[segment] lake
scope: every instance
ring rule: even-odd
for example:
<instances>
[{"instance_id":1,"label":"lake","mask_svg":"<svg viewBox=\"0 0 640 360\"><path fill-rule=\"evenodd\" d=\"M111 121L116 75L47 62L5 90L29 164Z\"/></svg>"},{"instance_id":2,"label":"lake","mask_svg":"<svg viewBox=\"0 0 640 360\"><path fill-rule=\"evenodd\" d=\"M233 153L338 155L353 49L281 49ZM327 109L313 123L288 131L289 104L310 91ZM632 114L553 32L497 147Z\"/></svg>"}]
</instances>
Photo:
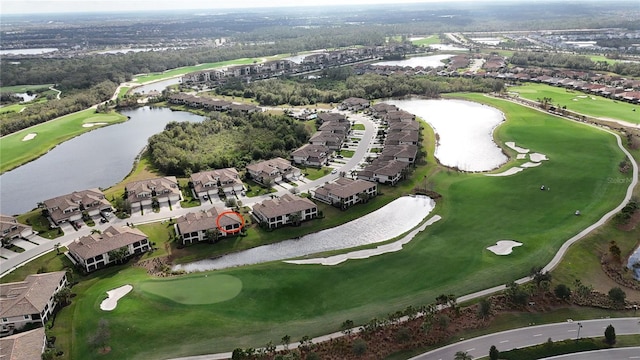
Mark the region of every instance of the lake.
<instances>
[{"instance_id":1,"label":"lake","mask_svg":"<svg viewBox=\"0 0 640 360\"><path fill-rule=\"evenodd\" d=\"M509 160L493 140L493 130L504 121L504 115L498 110L492 107L474 102L459 100L438 100L408 99L406 100L386 100L385 103L392 104L423 119L433 127L439 138L435 153L436 158L444 165L458 168L465 171L487 171L495 169Z\"/></svg>"},{"instance_id":2,"label":"lake","mask_svg":"<svg viewBox=\"0 0 640 360\"><path fill-rule=\"evenodd\" d=\"M41 157L15 169L0 175L0 183L2 187L0 194L1 213L10 215L24 213L36 207L38 202L75 191L98 187L107 188L119 182L130 172L135 158L146 145L149 137L164 130L166 124L172 121L180 122L185 121L200 122L205 118L187 112L173 111L167 108L157 108L143 107L137 109L122 111L123 115L131 117L129 121L96 129L62 143Z\"/></svg>"},{"instance_id":3,"label":"lake","mask_svg":"<svg viewBox=\"0 0 640 360\"><path fill-rule=\"evenodd\" d=\"M187 264L176 265L172 268L177 271L182 270L189 272L206 271L294 258L329 251L339 250L377 243L392 239L412 229L428 216L435 206L435 202L431 198L424 196L404 196L371 213L342 225L295 239L262 246L212 259L203 260Z\"/></svg>"},{"instance_id":4,"label":"lake","mask_svg":"<svg viewBox=\"0 0 640 360\"><path fill-rule=\"evenodd\" d=\"M133 92L137 94L147 94L152 91L156 91L161 92L168 86L180 83L181 79L181 76L176 77L169 79L163 80L155 82L149 83L133 89Z\"/></svg>"},{"instance_id":5,"label":"lake","mask_svg":"<svg viewBox=\"0 0 640 360\"><path fill-rule=\"evenodd\" d=\"M409 67L424 67L422 68L430 67L437 68L445 65L446 64L442 61L454 56L449 54L442 54L438 55L424 56L412 57L402 60L384 61L373 63L372 65L390 66Z\"/></svg>"}]
</instances>

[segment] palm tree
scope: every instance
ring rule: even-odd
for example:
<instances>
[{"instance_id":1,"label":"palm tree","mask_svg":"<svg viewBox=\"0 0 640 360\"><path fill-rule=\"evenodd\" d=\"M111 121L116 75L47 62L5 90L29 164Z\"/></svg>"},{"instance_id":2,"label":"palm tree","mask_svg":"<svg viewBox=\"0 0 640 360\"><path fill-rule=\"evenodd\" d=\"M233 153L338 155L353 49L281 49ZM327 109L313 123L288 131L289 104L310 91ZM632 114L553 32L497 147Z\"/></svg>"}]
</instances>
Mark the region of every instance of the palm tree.
<instances>
[{"instance_id":1,"label":"palm tree","mask_svg":"<svg viewBox=\"0 0 640 360\"><path fill-rule=\"evenodd\" d=\"M455 353L454 360L471 360L474 358L466 352L464 351L459 351Z\"/></svg>"},{"instance_id":2,"label":"palm tree","mask_svg":"<svg viewBox=\"0 0 640 360\"><path fill-rule=\"evenodd\" d=\"M220 231L216 228L214 229L207 229L205 232L205 237L206 241L210 243L216 243L220 235Z\"/></svg>"},{"instance_id":3,"label":"palm tree","mask_svg":"<svg viewBox=\"0 0 640 360\"><path fill-rule=\"evenodd\" d=\"M301 222L302 218L302 216L301 212L296 212L289 215L289 221L295 226L299 226Z\"/></svg>"},{"instance_id":4,"label":"palm tree","mask_svg":"<svg viewBox=\"0 0 640 360\"><path fill-rule=\"evenodd\" d=\"M108 252L108 258L112 260L117 264L121 263L126 259L129 254L128 247L125 246L118 249L114 250Z\"/></svg>"},{"instance_id":5,"label":"palm tree","mask_svg":"<svg viewBox=\"0 0 640 360\"><path fill-rule=\"evenodd\" d=\"M70 303L71 299L71 291L69 287L65 286L56 293L54 295L54 301L62 306L64 306Z\"/></svg>"}]
</instances>

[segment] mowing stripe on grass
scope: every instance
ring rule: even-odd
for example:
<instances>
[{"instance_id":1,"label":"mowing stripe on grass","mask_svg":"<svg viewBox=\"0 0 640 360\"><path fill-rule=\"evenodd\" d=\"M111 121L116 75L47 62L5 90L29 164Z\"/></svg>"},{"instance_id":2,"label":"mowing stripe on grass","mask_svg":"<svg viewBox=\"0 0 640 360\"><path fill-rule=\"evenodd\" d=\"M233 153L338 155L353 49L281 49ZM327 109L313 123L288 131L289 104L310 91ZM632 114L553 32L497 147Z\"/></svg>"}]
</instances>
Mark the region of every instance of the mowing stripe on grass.
<instances>
[{"instance_id":1,"label":"mowing stripe on grass","mask_svg":"<svg viewBox=\"0 0 640 360\"><path fill-rule=\"evenodd\" d=\"M164 280L153 280L145 281L140 284L140 289L145 292L160 296L176 302L187 305L197 305L212 304L225 301L232 299L238 295L242 289L242 282L239 278L229 275L210 275L206 274L195 277L187 277Z\"/></svg>"}]
</instances>

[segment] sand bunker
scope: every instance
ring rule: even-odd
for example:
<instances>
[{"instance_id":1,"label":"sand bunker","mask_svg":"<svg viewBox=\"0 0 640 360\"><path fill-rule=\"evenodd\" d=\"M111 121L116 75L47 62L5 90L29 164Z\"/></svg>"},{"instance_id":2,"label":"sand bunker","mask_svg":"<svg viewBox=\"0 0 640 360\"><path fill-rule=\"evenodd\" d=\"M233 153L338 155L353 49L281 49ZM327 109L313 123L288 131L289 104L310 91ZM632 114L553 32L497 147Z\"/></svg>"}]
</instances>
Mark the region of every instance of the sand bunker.
<instances>
[{"instance_id":1,"label":"sand bunker","mask_svg":"<svg viewBox=\"0 0 640 360\"><path fill-rule=\"evenodd\" d=\"M106 125L108 123L99 122L97 123L86 123L81 126L86 128L96 126L102 125Z\"/></svg>"},{"instance_id":2,"label":"sand bunker","mask_svg":"<svg viewBox=\"0 0 640 360\"><path fill-rule=\"evenodd\" d=\"M521 153L517 154L516 158L520 160L525 159L526 159L527 155L527 154L526 154Z\"/></svg>"},{"instance_id":3,"label":"sand bunker","mask_svg":"<svg viewBox=\"0 0 640 360\"><path fill-rule=\"evenodd\" d=\"M512 175L524 170L524 168L518 167L513 167L501 173L489 174L485 174L485 176L507 176Z\"/></svg>"},{"instance_id":4,"label":"sand bunker","mask_svg":"<svg viewBox=\"0 0 640 360\"><path fill-rule=\"evenodd\" d=\"M515 247L522 246L523 244L515 241L509 240L500 240L494 245L487 248L490 251L497 255L508 255L512 253L512 249Z\"/></svg>"},{"instance_id":5,"label":"sand bunker","mask_svg":"<svg viewBox=\"0 0 640 360\"><path fill-rule=\"evenodd\" d=\"M538 153L533 153L529 155L530 160L534 162L539 162L544 160L548 160L548 157L547 159L546 155Z\"/></svg>"},{"instance_id":6,"label":"sand bunker","mask_svg":"<svg viewBox=\"0 0 640 360\"><path fill-rule=\"evenodd\" d=\"M518 153L525 154L529 152L530 150L528 149L519 147L515 145L515 142L506 142L505 144L510 148L518 152Z\"/></svg>"},{"instance_id":7,"label":"sand bunker","mask_svg":"<svg viewBox=\"0 0 640 360\"><path fill-rule=\"evenodd\" d=\"M130 292L134 288L130 285L125 285L118 288L107 291L107 298L101 302L100 306L101 310L108 311L112 311L117 307L117 303L119 299L123 297Z\"/></svg>"},{"instance_id":8,"label":"sand bunker","mask_svg":"<svg viewBox=\"0 0 640 360\"><path fill-rule=\"evenodd\" d=\"M403 247L403 245L409 243L419 232L424 231L426 227L440 220L442 216L435 215L418 228L413 230L403 238L395 242L379 246L374 249L359 250L324 258L317 258L301 260L294 260L284 261L287 263L303 265L301 264L318 264L330 266L339 264L350 259L363 259L382 254L400 251Z\"/></svg>"},{"instance_id":9,"label":"sand bunker","mask_svg":"<svg viewBox=\"0 0 640 360\"><path fill-rule=\"evenodd\" d=\"M539 162L528 162L521 165L520 166L520 167L525 168L529 168L536 167L542 164Z\"/></svg>"},{"instance_id":10,"label":"sand bunker","mask_svg":"<svg viewBox=\"0 0 640 360\"><path fill-rule=\"evenodd\" d=\"M24 141L28 141L33 139L38 135L35 133L30 133L26 135L25 135L23 139L21 140Z\"/></svg>"}]
</instances>

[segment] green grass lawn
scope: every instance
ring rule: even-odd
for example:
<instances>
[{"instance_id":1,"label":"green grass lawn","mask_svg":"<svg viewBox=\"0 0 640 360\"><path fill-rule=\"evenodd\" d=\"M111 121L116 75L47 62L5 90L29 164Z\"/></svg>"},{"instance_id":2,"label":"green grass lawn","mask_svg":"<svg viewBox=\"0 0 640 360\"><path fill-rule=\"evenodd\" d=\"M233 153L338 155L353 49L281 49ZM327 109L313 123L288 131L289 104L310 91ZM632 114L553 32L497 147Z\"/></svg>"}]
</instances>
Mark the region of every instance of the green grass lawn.
<instances>
[{"instance_id":1,"label":"green grass lawn","mask_svg":"<svg viewBox=\"0 0 640 360\"><path fill-rule=\"evenodd\" d=\"M417 40L413 40L412 43L417 46L426 46L434 44L438 44L440 43L440 39L438 35L428 35L430 36L425 36L424 38Z\"/></svg>"},{"instance_id":2,"label":"green grass lawn","mask_svg":"<svg viewBox=\"0 0 640 360\"><path fill-rule=\"evenodd\" d=\"M566 106L567 110L572 111L593 117L615 119L640 124L640 106L580 92L543 84L529 84L521 86L509 87L507 91L519 93L522 98L534 101L547 97L552 99L552 104L561 107Z\"/></svg>"},{"instance_id":3,"label":"green grass lawn","mask_svg":"<svg viewBox=\"0 0 640 360\"><path fill-rule=\"evenodd\" d=\"M118 98L123 98L127 93L130 89L130 87L121 87L118 93Z\"/></svg>"},{"instance_id":4,"label":"green grass lawn","mask_svg":"<svg viewBox=\"0 0 640 360\"><path fill-rule=\"evenodd\" d=\"M82 293L74 299L75 305L61 312L62 324L69 324L68 316L73 318L72 329L65 325L61 330L71 333L70 358L93 358L96 352L87 346L87 337L94 331L99 318L108 319L111 328L110 353L101 357L106 359L133 358L162 358L232 350L237 347L258 347L287 335L294 341L305 335L314 336L336 331L346 318L358 324L407 306L430 303L440 293L465 294L508 282L526 275L532 266L546 264L564 241L598 219L622 199L627 186L607 181L609 177L628 177L617 170L617 164L622 156L613 136L588 126L567 121L507 102L478 95L466 95L471 99L494 105L504 112L509 120L495 131L498 142L514 141L519 145L547 155L551 159L537 167L509 177L487 177L481 174L469 174L439 169L429 150L428 167L417 169L413 179L395 188L384 188L380 203L409 190L428 174L436 191L443 195L434 212L444 218L418 235L403 251L367 259L349 261L337 266L301 266L277 262L217 271L209 274L233 276L242 282L242 290L233 300L207 305L185 305L162 297L153 297L135 290L140 283L149 280L143 269L124 267L99 273L95 278L82 284ZM113 312L102 312L98 306L106 291L126 283L134 284L134 291L123 300ZM485 249L500 239L512 239L524 243L508 256L496 256ZM310 229L290 227L277 235L291 237ZM324 227L323 221L341 223L339 215L308 223ZM368 210L365 206L357 206L341 214L349 216ZM554 190L541 193L538 186L544 183ZM573 216L574 209L581 209L582 217Z\"/></svg>"},{"instance_id":5,"label":"green grass lawn","mask_svg":"<svg viewBox=\"0 0 640 360\"><path fill-rule=\"evenodd\" d=\"M50 87L54 85L55 84L43 84L39 85L22 85L8 86L0 87L0 92L5 93L25 93L28 91L33 91L41 89L47 89Z\"/></svg>"},{"instance_id":6,"label":"green grass lawn","mask_svg":"<svg viewBox=\"0 0 640 360\"><path fill-rule=\"evenodd\" d=\"M354 124L353 126L352 124L351 130L359 130L364 131L365 129L365 128L364 124Z\"/></svg>"},{"instance_id":7,"label":"green grass lawn","mask_svg":"<svg viewBox=\"0 0 640 360\"><path fill-rule=\"evenodd\" d=\"M38 257L37 261L30 261L11 272L1 278L2 283L22 281L29 275L44 272L51 272L63 270L66 267L72 267L71 262L62 254L67 251L66 247L60 247L59 249L60 255L55 250Z\"/></svg>"},{"instance_id":8,"label":"green grass lawn","mask_svg":"<svg viewBox=\"0 0 640 360\"><path fill-rule=\"evenodd\" d=\"M19 104L13 104L1 107L0 110L0 114L5 113L15 112L17 113L21 111L27 107L26 105L22 103L17 103Z\"/></svg>"},{"instance_id":9,"label":"green grass lawn","mask_svg":"<svg viewBox=\"0 0 640 360\"><path fill-rule=\"evenodd\" d=\"M255 62L259 62L260 59L246 58L239 59L212 63L207 63L168 70L164 72L158 73L147 74L139 76L132 80L140 83L144 83L152 81L156 81L181 75L202 70L211 69L225 66L251 64Z\"/></svg>"},{"instance_id":10,"label":"green grass lawn","mask_svg":"<svg viewBox=\"0 0 640 360\"><path fill-rule=\"evenodd\" d=\"M337 154L342 156L345 158L352 158L355 153L355 151L349 150L340 150L336 152L338 153Z\"/></svg>"},{"instance_id":11,"label":"green grass lawn","mask_svg":"<svg viewBox=\"0 0 640 360\"><path fill-rule=\"evenodd\" d=\"M613 64L620 61L621 60L610 59L605 56L601 55L590 55L589 58L591 61L598 62L602 61L605 62L609 64Z\"/></svg>"},{"instance_id":12,"label":"green grass lawn","mask_svg":"<svg viewBox=\"0 0 640 360\"><path fill-rule=\"evenodd\" d=\"M38 232L38 235L44 238L50 239L54 239L63 235L64 234L61 228L50 229L50 223L48 219L42 215L42 209L37 208L29 212L22 214L17 217L18 222L31 226L33 230Z\"/></svg>"},{"instance_id":13,"label":"green grass lawn","mask_svg":"<svg viewBox=\"0 0 640 360\"><path fill-rule=\"evenodd\" d=\"M10 170L27 162L35 159L44 154L60 143L69 139L98 127L99 126L87 127L83 127L83 124L92 123L102 123L111 124L125 121L126 117L118 113L113 112L108 114L96 113L94 109L88 109L83 111L58 118L11 134L3 137L0 143L0 173ZM37 134L33 139L26 141L22 140L29 134Z\"/></svg>"},{"instance_id":14,"label":"green grass lawn","mask_svg":"<svg viewBox=\"0 0 640 360\"><path fill-rule=\"evenodd\" d=\"M219 275L195 274L175 279L151 279L140 283L140 290L144 293L167 299L183 305L199 305L214 304L232 299L238 295L242 288L242 281L236 277L228 275Z\"/></svg>"},{"instance_id":15,"label":"green grass lawn","mask_svg":"<svg viewBox=\"0 0 640 360\"><path fill-rule=\"evenodd\" d=\"M331 168L327 167L318 168L308 167L300 167L302 171L306 178L312 180L316 180L322 177L327 175L331 172Z\"/></svg>"}]
</instances>

